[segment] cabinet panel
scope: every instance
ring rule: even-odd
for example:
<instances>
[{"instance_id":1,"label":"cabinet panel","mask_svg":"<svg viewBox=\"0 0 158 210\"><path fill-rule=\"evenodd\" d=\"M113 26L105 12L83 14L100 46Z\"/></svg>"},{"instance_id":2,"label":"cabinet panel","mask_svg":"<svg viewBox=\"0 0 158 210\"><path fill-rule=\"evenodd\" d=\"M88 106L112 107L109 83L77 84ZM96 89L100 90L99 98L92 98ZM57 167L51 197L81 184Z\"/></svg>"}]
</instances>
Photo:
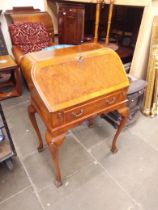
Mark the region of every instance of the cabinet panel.
<instances>
[{"instance_id":1,"label":"cabinet panel","mask_svg":"<svg viewBox=\"0 0 158 210\"><path fill-rule=\"evenodd\" d=\"M62 44L79 44L83 42L84 38L84 20L85 12L84 5L76 4L67 4L61 3L63 4L59 4L59 15L58 19L59 29L59 43Z\"/></svg>"}]
</instances>

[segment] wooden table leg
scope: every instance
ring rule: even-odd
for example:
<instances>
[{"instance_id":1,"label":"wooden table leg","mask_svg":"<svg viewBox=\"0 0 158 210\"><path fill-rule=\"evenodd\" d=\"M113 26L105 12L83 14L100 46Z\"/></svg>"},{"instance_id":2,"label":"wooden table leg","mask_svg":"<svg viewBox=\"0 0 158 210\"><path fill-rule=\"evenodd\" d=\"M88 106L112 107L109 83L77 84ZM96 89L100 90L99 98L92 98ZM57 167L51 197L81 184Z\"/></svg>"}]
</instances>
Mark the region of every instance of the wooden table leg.
<instances>
[{"instance_id":1,"label":"wooden table leg","mask_svg":"<svg viewBox=\"0 0 158 210\"><path fill-rule=\"evenodd\" d=\"M93 128L94 122L95 117L92 117L88 119L88 126L89 128Z\"/></svg>"},{"instance_id":2,"label":"wooden table leg","mask_svg":"<svg viewBox=\"0 0 158 210\"><path fill-rule=\"evenodd\" d=\"M47 130L46 133L46 139L49 149L51 153L53 166L54 171L55 175L55 184L58 188L59 187L63 184L62 183L60 170L59 163L59 149L62 144L64 140L65 134L60 135L56 137L52 137L51 133Z\"/></svg>"},{"instance_id":3,"label":"wooden table leg","mask_svg":"<svg viewBox=\"0 0 158 210\"><path fill-rule=\"evenodd\" d=\"M94 39L94 43L97 43L98 39L98 30L99 26L100 12L100 8L101 2L102 1L98 0L96 6L96 10L95 25Z\"/></svg>"},{"instance_id":4,"label":"wooden table leg","mask_svg":"<svg viewBox=\"0 0 158 210\"><path fill-rule=\"evenodd\" d=\"M40 131L38 127L37 122L35 117L35 113L37 112L33 105L31 103L28 107L28 111L29 117L31 121L32 125L34 128L38 137L38 147L37 148L39 152L43 151L43 143Z\"/></svg>"},{"instance_id":5,"label":"wooden table leg","mask_svg":"<svg viewBox=\"0 0 158 210\"><path fill-rule=\"evenodd\" d=\"M112 142L112 146L111 150L114 154L115 153L118 151L116 145L116 141L121 131L125 125L127 121L128 117L128 107L123 107L125 108L122 108L118 110L117 110L121 116L121 120L120 125L119 125L115 135Z\"/></svg>"}]
</instances>

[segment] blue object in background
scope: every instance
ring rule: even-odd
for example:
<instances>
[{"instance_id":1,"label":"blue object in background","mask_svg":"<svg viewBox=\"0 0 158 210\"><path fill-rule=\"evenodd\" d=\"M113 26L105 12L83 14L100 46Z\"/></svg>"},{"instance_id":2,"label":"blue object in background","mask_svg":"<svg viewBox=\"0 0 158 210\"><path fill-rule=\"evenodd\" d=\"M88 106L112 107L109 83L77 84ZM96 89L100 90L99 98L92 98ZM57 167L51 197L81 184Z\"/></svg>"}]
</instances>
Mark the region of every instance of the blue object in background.
<instances>
[{"instance_id":1,"label":"blue object in background","mask_svg":"<svg viewBox=\"0 0 158 210\"><path fill-rule=\"evenodd\" d=\"M61 44L57 45L54 45L43 49L43 51L49 51L59 49L66 48L74 46L74 45L63 44L59 45Z\"/></svg>"}]
</instances>

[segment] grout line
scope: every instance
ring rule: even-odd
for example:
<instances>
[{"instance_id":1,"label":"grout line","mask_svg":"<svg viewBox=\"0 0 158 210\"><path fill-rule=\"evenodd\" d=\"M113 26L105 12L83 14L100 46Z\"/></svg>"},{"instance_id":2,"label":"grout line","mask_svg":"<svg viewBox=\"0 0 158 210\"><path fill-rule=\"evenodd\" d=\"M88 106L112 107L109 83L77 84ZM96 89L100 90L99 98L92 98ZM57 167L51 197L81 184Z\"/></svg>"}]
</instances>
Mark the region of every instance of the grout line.
<instances>
[{"instance_id":1,"label":"grout line","mask_svg":"<svg viewBox=\"0 0 158 210\"><path fill-rule=\"evenodd\" d=\"M35 148L35 150L23 156L22 154L21 158L23 161L32 156L39 153L38 152Z\"/></svg>"},{"instance_id":2,"label":"grout line","mask_svg":"<svg viewBox=\"0 0 158 210\"><path fill-rule=\"evenodd\" d=\"M107 138L104 139L100 141L94 145L93 145L88 149L86 150L89 152L91 152L93 149L94 148L97 146L101 145L106 139L107 141Z\"/></svg>"},{"instance_id":3,"label":"grout line","mask_svg":"<svg viewBox=\"0 0 158 210\"><path fill-rule=\"evenodd\" d=\"M26 154L27 155L23 155L21 154L22 161L23 160L24 160L36 154L40 154L39 153L36 147L34 148L36 149L31 152ZM43 147L43 151L47 149L48 149L48 145L46 144L44 144ZM66 136L70 136L72 134L70 132L66 134Z\"/></svg>"},{"instance_id":4,"label":"grout line","mask_svg":"<svg viewBox=\"0 0 158 210\"><path fill-rule=\"evenodd\" d=\"M65 177L66 180L67 178L70 179L73 175L77 174L82 170L85 168L89 167L94 164L94 162L90 162L90 163L81 167L77 170Z\"/></svg>"},{"instance_id":5,"label":"grout line","mask_svg":"<svg viewBox=\"0 0 158 210\"><path fill-rule=\"evenodd\" d=\"M16 107L17 109L17 107L25 104L29 104L27 103L31 100L27 99L24 101L20 102L15 105L11 105L11 106L5 108L4 110L5 112L8 111L14 111L12 110ZM1 105L4 106L4 104Z\"/></svg>"},{"instance_id":6,"label":"grout line","mask_svg":"<svg viewBox=\"0 0 158 210\"><path fill-rule=\"evenodd\" d=\"M136 205L141 209L139 210L143 210L142 205L135 200L120 184L119 183L108 171L95 157L92 153L87 150L87 149L79 140L73 133L72 131L71 133L73 137L76 141L77 142L83 147L83 149L87 151L94 160L95 161L98 163L105 172L113 181L129 198L133 201L135 205Z\"/></svg>"},{"instance_id":7,"label":"grout line","mask_svg":"<svg viewBox=\"0 0 158 210\"><path fill-rule=\"evenodd\" d=\"M12 195L0 202L0 205L3 204L3 203L8 201L9 200L22 193L26 190L30 188L32 186L30 185L26 187L16 193Z\"/></svg>"},{"instance_id":8,"label":"grout line","mask_svg":"<svg viewBox=\"0 0 158 210\"><path fill-rule=\"evenodd\" d=\"M36 187L31 178L28 171L27 170L26 166L25 166L21 152L18 150L18 146L17 148L15 141L14 143L17 154L18 157L21 164L23 168L30 183L33 189L33 191L42 209L43 210L45 210L44 205L43 205L37 190Z\"/></svg>"},{"instance_id":9,"label":"grout line","mask_svg":"<svg viewBox=\"0 0 158 210\"><path fill-rule=\"evenodd\" d=\"M61 199L65 201L66 199L67 198L70 197L74 193L74 190L70 190L69 192L63 195L62 196ZM41 192L41 191L50 188L51 186L54 186L54 184L53 183L48 185L48 184L46 188L44 188L40 191ZM52 207L56 204L60 203L61 202L61 200L55 200L54 203L52 204ZM61 186L61 188L56 188L59 191L61 189L62 192L63 192L61 188L63 187L67 187L66 183ZM77 189L75 188L75 192L79 191L81 189L81 186L78 186L78 188ZM87 167L89 167L94 164L93 162L88 165ZM78 173L79 171L76 171ZM66 181L69 182L69 180ZM68 176L66 177L67 178ZM70 178L70 177L69 177Z\"/></svg>"},{"instance_id":10,"label":"grout line","mask_svg":"<svg viewBox=\"0 0 158 210\"><path fill-rule=\"evenodd\" d=\"M32 156L36 154L37 154L41 153L37 151L39 150L36 149L35 150L31 152L26 154L27 155L21 155L21 159L23 160L27 160L26 159L31 157ZM44 145L43 148L42 152L49 147L46 145ZM36 148L36 147L35 146L35 148Z\"/></svg>"},{"instance_id":11,"label":"grout line","mask_svg":"<svg viewBox=\"0 0 158 210\"><path fill-rule=\"evenodd\" d=\"M45 210L44 206L43 205L37 190L35 185L32 180L29 174L23 161L20 157L20 156L19 154L19 159L23 167L28 178L30 182L36 197L40 204L43 210Z\"/></svg>"},{"instance_id":12,"label":"grout line","mask_svg":"<svg viewBox=\"0 0 158 210\"><path fill-rule=\"evenodd\" d=\"M82 169L92 166L94 163L95 162L92 162L87 165L80 168L69 175L63 178L63 186L65 186L65 184L68 180L66 179L69 179L80 172ZM57 187L54 185L55 184L51 182L51 183L44 187L38 190L38 194L39 193L45 190L46 189L52 187L50 186L54 186Z\"/></svg>"}]
</instances>

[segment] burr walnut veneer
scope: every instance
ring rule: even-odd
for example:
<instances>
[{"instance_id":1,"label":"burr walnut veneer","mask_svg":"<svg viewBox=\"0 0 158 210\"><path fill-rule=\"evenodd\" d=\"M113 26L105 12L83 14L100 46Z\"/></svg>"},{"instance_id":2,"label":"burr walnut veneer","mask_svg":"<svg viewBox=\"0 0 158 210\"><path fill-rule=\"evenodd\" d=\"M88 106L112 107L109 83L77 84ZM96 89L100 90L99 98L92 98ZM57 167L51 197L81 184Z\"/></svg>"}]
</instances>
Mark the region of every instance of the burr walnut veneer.
<instances>
[{"instance_id":1,"label":"burr walnut veneer","mask_svg":"<svg viewBox=\"0 0 158 210\"><path fill-rule=\"evenodd\" d=\"M68 130L80 124L85 120L89 120L89 126L92 126L92 119L96 116L105 112L109 112L117 109L122 118L120 125L117 130L112 142L112 152L117 152L116 140L127 119L128 113L128 109L126 105L127 99L128 80L125 73L121 62L117 54L112 49L104 48L97 44L87 44L85 45L78 46L47 52L37 52L26 54L21 61L21 67L25 78L29 86L31 97L31 103L28 108L29 115L33 126L35 128L39 141L38 151L42 151L43 147L42 139L35 118L35 113L38 113L46 125L46 139L52 158L52 159L56 182L56 186L60 186L62 184L58 158L58 152L64 140L65 135Z\"/></svg>"}]
</instances>

